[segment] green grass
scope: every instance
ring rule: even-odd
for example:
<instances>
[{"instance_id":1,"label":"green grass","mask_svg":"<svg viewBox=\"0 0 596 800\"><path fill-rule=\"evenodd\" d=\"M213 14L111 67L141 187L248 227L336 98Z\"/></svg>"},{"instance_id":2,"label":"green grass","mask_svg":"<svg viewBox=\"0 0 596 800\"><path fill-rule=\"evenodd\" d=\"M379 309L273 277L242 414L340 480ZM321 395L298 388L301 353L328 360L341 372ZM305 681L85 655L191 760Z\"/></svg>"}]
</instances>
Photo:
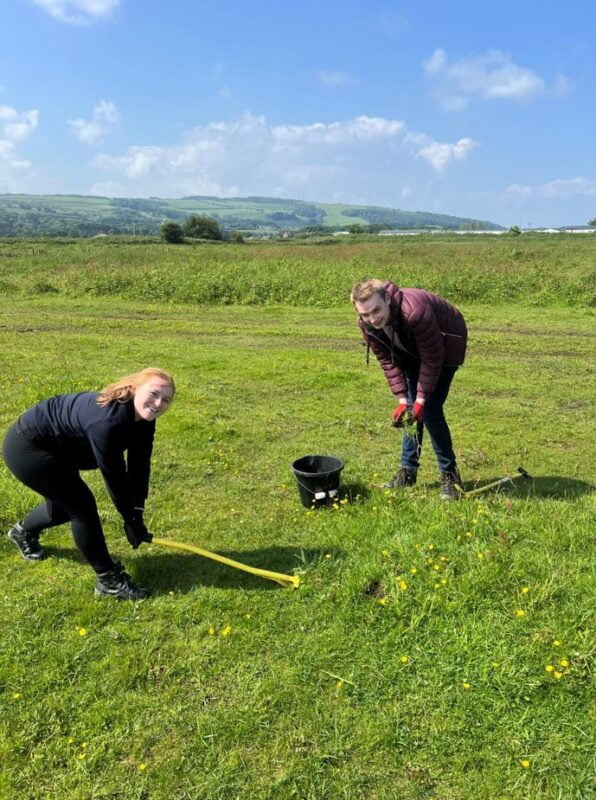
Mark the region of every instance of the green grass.
<instances>
[{"instance_id":1,"label":"green grass","mask_svg":"<svg viewBox=\"0 0 596 800\"><path fill-rule=\"evenodd\" d=\"M97 495L110 549L155 596L133 605L93 598L93 576L78 556L65 526L43 538L51 558L38 564L24 562L4 537L0 542L0 798L34 800L265 800L363 800L582 799L589 797L595 770L590 716L593 627L594 432L589 358L593 353L593 322L588 310L549 307L464 305L472 336L467 363L457 374L447 408L459 460L468 488L500 477L523 464L536 481L452 505L439 502L435 458L427 445L419 485L401 495L373 488L396 468L399 435L389 424L393 404L376 363L366 369L352 310L344 303L336 308L153 305L115 297L80 298L75 291L34 299L18 292L3 299L0 319L2 430L25 408L49 394L98 387L136 367L157 363L174 372L180 390L171 411L158 424L148 519L154 534L198 544L254 565L302 575L302 587L294 592L200 558L149 545L131 552L97 474L88 475ZM347 503L314 514L300 507L290 461L311 452L330 453L345 460L343 483ZM76 260L59 267L67 246L37 254L35 264L17 258L5 276L21 288L34 278L51 281L75 271ZM0 530L6 530L36 499L0 466ZM306 251L297 282L324 265L316 249ZM271 251L263 250L261 266L275 282ZM97 259L115 259L113 248ZM388 251L375 251L381 265Z\"/></svg>"},{"instance_id":2,"label":"green grass","mask_svg":"<svg viewBox=\"0 0 596 800\"><path fill-rule=\"evenodd\" d=\"M352 285L364 277L382 275L403 286L419 286L434 291L456 303L551 306L592 307L596 296L595 270L596 236L551 236L537 237L426 236L388 240L341 241L335 238L321 240L319 245L309 243L245 244L201 244L169 245L132 239L37 241L0 240L0 293L10 296L31 297L49 295L67 298L112 297L131 301L197 305L290 305L344 308Z\"/></svg>"}]
</instances>

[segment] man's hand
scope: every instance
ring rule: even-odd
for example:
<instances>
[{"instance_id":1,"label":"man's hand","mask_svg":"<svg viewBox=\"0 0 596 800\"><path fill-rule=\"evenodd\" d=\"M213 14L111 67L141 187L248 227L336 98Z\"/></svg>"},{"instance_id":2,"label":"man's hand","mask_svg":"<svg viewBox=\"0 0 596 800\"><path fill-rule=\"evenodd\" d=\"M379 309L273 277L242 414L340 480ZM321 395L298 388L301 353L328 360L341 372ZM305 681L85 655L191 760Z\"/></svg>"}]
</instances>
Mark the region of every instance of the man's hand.
<instances>
[{"instance_id":1,"label":"man's hand","mask_svg":"<svg viewBox=\"0 0 596 800\"><path fill-rule=\"evenodd\" d=\"M393 422L393 427L402 427L404 423L404 416L408 410L407 402L406 398L399 398L399 404L392 414Z\"/></svg>"},{"instance_id":2,"label":"man's hand","mask_svg":"<svg viewBox=\"0 0 596 800\"><path fill-rule=\"evenodd\" d=\"M424 405L425 401L423 399L417 398L414 404L411 416L412 422L422 423L424 414Z\"/></svg>"},{"instance_id":3,"label":"man's hand","mask_svg":"<svg viewBox=\"0 0 596 800\"><path fill-rule=\"evenodd\" d=\"M153 537L144 524L142 512L135 511L135 515L128 521L124 521L124 530L128 541L133 549L137 549L143 542L151 542Z\"/></svg>"}]
</instances>

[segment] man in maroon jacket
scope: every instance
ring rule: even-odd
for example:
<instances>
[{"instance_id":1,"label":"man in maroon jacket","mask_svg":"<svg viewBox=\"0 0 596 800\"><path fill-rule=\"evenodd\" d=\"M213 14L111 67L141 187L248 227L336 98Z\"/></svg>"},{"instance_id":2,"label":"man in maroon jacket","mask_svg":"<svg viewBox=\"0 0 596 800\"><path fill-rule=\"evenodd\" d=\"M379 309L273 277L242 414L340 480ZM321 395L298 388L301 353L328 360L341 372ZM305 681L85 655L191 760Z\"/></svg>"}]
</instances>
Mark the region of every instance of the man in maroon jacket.
<instances>
[{"instance_id":1,"label":"man in maroon jacket","mask_svg":"<svg viewBox=\"0 0 596 800\"><path fill-rule=\"evenodd\" d=\"M459 499L461 482L457 467L450 433L443 410L454 374L464 361L467 339L467 328L463 317L457 308L438 296L421 289L399 288L392 282L369 279L356 284L351 293L351 299L359 318L359 325L368 348L372 349L380 364L398 404L393 414L393 424L400 427L408 416L417 423L417 436L403 435L401 466L394 479L383 485L388 488L411 486L416 483L424 427L428 430L441 472L441 500Z\"/></svg>"}]
</instances>

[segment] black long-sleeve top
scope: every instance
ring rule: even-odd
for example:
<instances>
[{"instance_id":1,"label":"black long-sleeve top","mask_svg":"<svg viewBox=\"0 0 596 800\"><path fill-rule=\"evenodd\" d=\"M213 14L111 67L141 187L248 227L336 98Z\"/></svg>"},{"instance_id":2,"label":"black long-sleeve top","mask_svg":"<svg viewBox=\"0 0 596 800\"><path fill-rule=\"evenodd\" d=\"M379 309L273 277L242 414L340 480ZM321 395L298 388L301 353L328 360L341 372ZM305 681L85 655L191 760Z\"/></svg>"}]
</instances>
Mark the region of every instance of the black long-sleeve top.
<instances>
[{"instance_id":1,"label":"black long-sleeve top","mask_svg":"<svg viewBox=\"0 0 596 800\"><path fill-rule=\"evenodd\" d=\"M21 418L21 424L40 446L57 455L79 470L99 469L115 506L125 521L131 519L135 507L142 507L148 494L151 456L155 429L155 421L135 420L133 399L122 403L115 401L103 407L97 404L98 392L83 392L78 394L59 395L42 401L24 413ZM127 454L126 463L124 457L125 450Z\"/></svg>"}]
</instances>

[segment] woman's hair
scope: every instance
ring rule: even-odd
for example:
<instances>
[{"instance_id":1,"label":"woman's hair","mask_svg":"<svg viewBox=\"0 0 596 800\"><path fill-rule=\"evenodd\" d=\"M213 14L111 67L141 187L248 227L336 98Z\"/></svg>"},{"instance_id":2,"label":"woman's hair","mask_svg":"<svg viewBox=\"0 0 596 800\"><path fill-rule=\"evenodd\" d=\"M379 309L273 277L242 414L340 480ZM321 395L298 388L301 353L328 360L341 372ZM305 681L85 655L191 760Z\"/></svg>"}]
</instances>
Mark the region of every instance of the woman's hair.
<instances>
[{"instance_id":1,"label":"woman's hair","mask_svg":"<svg viewBox=\"0 0 596 800\"><path fill-rule=\"evenodd\" d=\"M116 402L125 403L133 397L135 392L135 388L147 382L153 378L158 378L169 384L172 388L173 393L175 393L175 384L171 375L162 369L155 367L148 367L138 372L127 375L105 387L100 393L96 403L100 406L105 406L112 402Z\"/></svg>"},{"instance_id":2,"label":"woman's hair","mask_svg":"<svg viewBox=\"0 0 596 800\"><path fill-rule=\"evenodd\" d=\"M354 286L351 292L350 297L352 303L361 302L365 302L371 298L376 293L382 296L385 296L385 284L380 280L371 278L361 281Z\"/></svg>"}]
</instances>

